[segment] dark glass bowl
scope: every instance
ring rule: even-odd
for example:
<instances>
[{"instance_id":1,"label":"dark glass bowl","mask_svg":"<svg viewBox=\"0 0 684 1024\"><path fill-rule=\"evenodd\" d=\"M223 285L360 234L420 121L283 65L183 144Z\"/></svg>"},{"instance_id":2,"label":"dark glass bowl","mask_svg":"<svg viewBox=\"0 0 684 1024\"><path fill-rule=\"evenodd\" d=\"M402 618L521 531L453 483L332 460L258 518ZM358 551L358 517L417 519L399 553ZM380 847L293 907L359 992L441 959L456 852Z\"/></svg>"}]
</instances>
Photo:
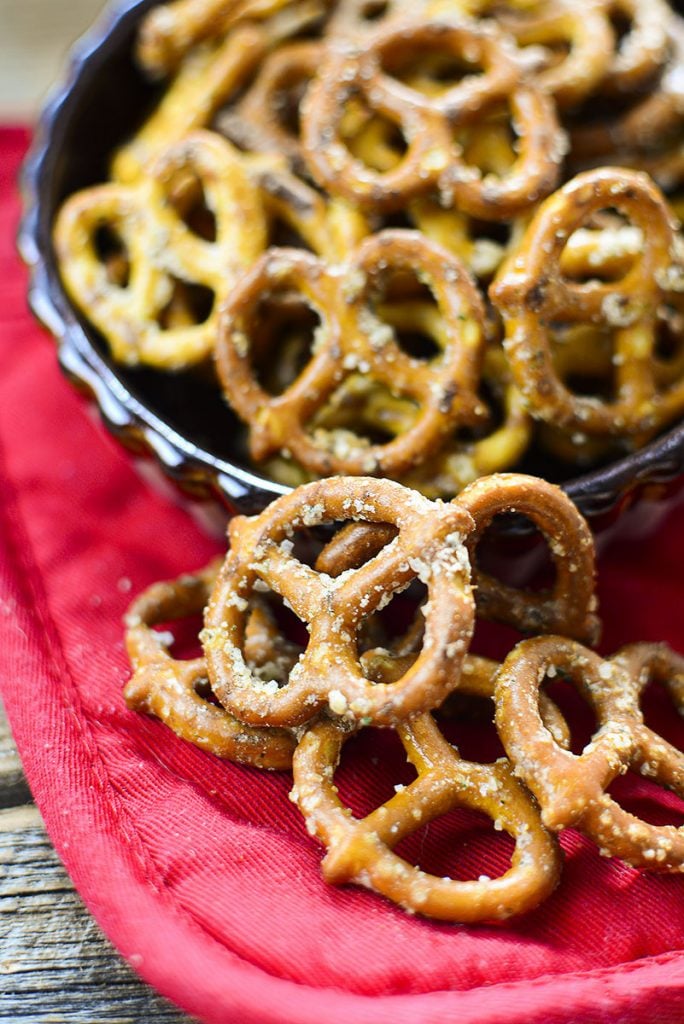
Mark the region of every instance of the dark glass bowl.
<instances>
[{"instance_id":1,"label":"dark glass bowl","mask_svg":"<svg viewBox=\"0 0 684 1024\"><path fill-rule=\"evenodd\" d=\"M156 100L156 88L145 80L131 56L138 20L156 0L126 0L108 9L98 23L74 49L65 79L55 90L42 115L22 174L26 209L19 237L20 250L31 272L29 305L57 340L60 364L68 376L95 399L105 424L118 439L139 454L153 455L166 474L193 495L218 499L230 510L251 514L288 489L249 467L244 429L225 404L212 381L195 372L172 374L114 364L101 337L73 307L61 284L51 237L52 222L63 199L76 190L106 179L108 159L113 149L132 133ZM557 470L542 471L558 480L599 532L616 521L621 512L638 502L639 516L652 521L645 502L671 497L684 480L684 424L678 425L639 451L581 476L563 480Z\"/></svg>"}]
</instances>

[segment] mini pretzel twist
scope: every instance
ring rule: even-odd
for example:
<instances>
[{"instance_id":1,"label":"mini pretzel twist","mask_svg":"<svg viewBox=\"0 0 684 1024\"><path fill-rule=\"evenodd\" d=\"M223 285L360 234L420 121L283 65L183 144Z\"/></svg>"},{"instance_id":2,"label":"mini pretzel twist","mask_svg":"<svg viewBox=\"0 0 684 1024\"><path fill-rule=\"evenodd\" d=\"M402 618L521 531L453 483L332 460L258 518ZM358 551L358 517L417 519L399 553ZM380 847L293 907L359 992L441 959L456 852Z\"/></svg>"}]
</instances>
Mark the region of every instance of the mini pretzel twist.
<instances>
[{"instance_id":1,"label":"mini pretzel twist","mask_svg":"<svg viewBox=\"0 0 684 1024\"><path fill-rule=\"evenodd\" d=\"M532 220L518 254L504 266L489 292L504 317L506 332L504 344L515 381L528 402L533 416L589 436L644 435L671 418L684 402L684 387L679 383L660 393L654 379L653 352L657 334L658 308L671 284L679 280L674 228L667 205L654 185L642 174L617 169L605 168L579 175L546 201ZM577 284L563 277L560 267L562 253L571 235L595 214L606 208L615 208L643 233L644 245L619 282L589 281ZM615 399L606 401L578 396L569 391L555 370L550 341L552 325L557 324L600 324L614 330Z\"/></svg>"},{"instance_id":2,"label":"mini pretzel twist","mask_svg":"<svg viewBox=\"0 0 684 1024\"><path fill-rule=\"evenodd\" d=\"M553 830L574 825L600 845L602 854L617 856L636 866L658 871L684 871L684 829L671 826L653 826L622 809L606 791L614 778L632 768L683 795L684 791L684 755L644 725L638 698L651 676L666 684L679 709L684 692L684 659L661 644L636 644L627 646L606 661L572 641L555 636L523 641L511 652L498 673L496 684L496 720L499 734L517 773L539 800L544 823ZM597 730L580 756L560 747L542 723L538 707L539 689L547 676L563 673L584 694L596 713Z\"/></svg>"},{"instance_id":3,"label":"mini pretzel twist","mask_svg":"<svg viewBox=\"0 0 684 1024\"><path fill-rule=\"evenodd\" d=\"M169 636L152 629L156 624L167 623L203 612L220 566L217 560L201 572L151 586L133 602L126 616L126 646L134 671L123 692L129 708L155 715L183 739L221 758L257 767L278 770L289 768L295 743L292 734L282 729L253 728L243 724L223 709L201 695L208 684L205 659L201 657L188 660L175 660L169 653ZM264 626L259 633L251 622L253 636L251 653L256 655L255 664L262 664L273 659L275 638L269 635L269 642L263 643Z\"/></svg>"},{"instance_id":4,"label":"mini pretzel twist","mask_svg":"<svg viewBox=\"0 0 684 1024\"><path fill-rule=\"evenodd\" d=\"M302 107L303 144L310 171L321 186L363 206L390 212L440 186L445 202L481 218L495 220L512 218L554 187L563 153L563 138L558 127L552 103L534 86L525 84L505 37L491 26L437 19L419 23L391 21L363 44L329 47L327 60L309 88ZM477 171L464 163L453 133L509 100L520 137L520 153L509 172L500 179L478 177ZM369 112L396 126L406 141L406 150L389 169L377 172L354 156L344 138L344 119L350 103L362 101ZM471 75L436 95L411 86L384 69L399 66L418 51L436 49L483 67L483 74Z\"/></svg>"},{"instance_id":5,"label":"mini pretzel twist","mask_svg":"<svg viewBox=\"0 0 684 1024\"><path fill-rule=\"evenodd\" d=\"M326 881L338 884L354 882L379 892L409 911L444 920L468 923L505 918L533 909L556 887L560 872L560 852L551 835L542 827L536 806L524 788L516 780L505 757L490 766L463 761L455 748L445 740L432 716L427 713L396 729L418 777L364 819L356 819L341 802L333 777L347 733L341 727L327 721L312 725L303 735L293 759L294 786L291 797L298 804L310 830L329 849L321 865ZM393 851L401 839L459 806L481 811L512 836L516 844L510 869L500 878L459 881L431 875L412 865Z\"/></svg>"},{"instance_id":6,"label":"mini pretzel twist","mask_svg":"<svg viewBox=\"0 0 684 1024\"><path fill-rule=\"evenodd\" d=\"M457 681L473 627L474 608L467 555L462 540L473 525L467 512L456 505L435 504L393 482L371 478L334 478L306 485L272 503L260 517L233 519L230 525L231 546L205 614L203 642L212 689L225 708L247 723L270 725L301 725L326 706L334 713L367 723L390 725L420 711L439 705ZM373 684L364 673L359 657L357 637L365 621L419 576L427 586L428 603L425 607L425 634L421 652L409 670L392 685ZM265 585L284 599L309 630L310 642L283 686L256 678L245 662L243 650L247 611L252 593ZM290 551L294 530L342 520L389 523L398 531L390 544L358 569L353 564L334 578L299 561Z\"/></svg>"},{"instance_id":7,"label":"mini pretzel twist","mask_svg":"<svg viewBox=\"0 0 684 1024\"><path fill-rule=\"evenodd\" d=\"M223 308L216 348L217 369L228 400L241 418L250 425L250 451L257 461L285 448L304 468L318 475L374 473L397 476L439 445L458 423L473 422L481 407L476 394L485 337L483 306L475 285L458 260L414 231L388 230L365 239L343 268L326 266L322 261L300 250L272 249L239 281ZM294 381L278 396L269 395L256 380L250 348L261 296L275 291L296 293L321 319L310 360ZM339 432L315 427L315 417L340 385L354 371L413 403L414 415L406 430L388 442L375 444L346 430ZM393 330L374 313L371 300L390 272L409 271L428 283L435 298L443 326L444 350L429 363L409 356L399 348Z\"/></svg>"},{"instance_id":8,"label":"mini pretzel twist","mask_svg":"<svg viewBox=\"0 0 684 1024\"><path fill-rule=\"evenodd\" d=\"M146 176L134 185L107 184L87 189L69 198L60 211L53 234L62 277L71 298L105 336L116 359L127 364L141 363L174 370L204 360L214 348L218 309L224 297L228 295L240 271L254 263L265 247L266 225L259 192L246 173L240 157L228 143L211 132L195 132L161 152L148 169ZM177 175L196 177L215 222L215 239L202 238L183 220L170 200L170 186ZM164 312L174 295L174 280L211 289L214 297L212 310L203 322L189 321L177 326L164 324ZM127 271L122 280L112 279L106 261L97 253L98 231L107 227L122 243Z\"/></svg>"},{"instance_id":9,"label":"mini pretzel twist","mask_svg":"<svg viewBox=\"0 0 684 1024\"><path fill-rule=\"evenodd\" d=\"M605 792L587 811L581 820L581 829L597 843L603 853L618 857L637 867L664 872L684 871L684 828L670 825L655 826L626 811ZM674 653L664 644L634 643L623 648L609 661L623 671L634 681L636 702L650 680L657 681L666 687L679 714L684 710L684 658ZM684 754L645 725L640 713L633 726L635 749L627 767L675 792L680 797L684 796Z\"/></svg>"},{"instance_id":10,"label":"mini pretzel twist","mask_svg":"<svg viewBox=\"0 0 684 1024\"><path fill-rule=\"evenodd\" d=\"M478 616L507 624L523 632L563 633L584 642L595 643L600 633L600 622L596 614L594 545L591 533L585 521L572 502L558 487L542 480L522 474L495 474L469 485L452 503L465 509L472 519L473 527L465 541L470 553ZM555 581L551 590L536 592L515 588L491 577L477 566L476 551L481 537L496 515L518 513L527 517L539 528L546 540L556 569ZM394 536L389 526L370 527L352 524L339 532L319 555L317 565L321 571L334 572L337 565L358 564L381 549Z\"/></svg>"}]
</instances>

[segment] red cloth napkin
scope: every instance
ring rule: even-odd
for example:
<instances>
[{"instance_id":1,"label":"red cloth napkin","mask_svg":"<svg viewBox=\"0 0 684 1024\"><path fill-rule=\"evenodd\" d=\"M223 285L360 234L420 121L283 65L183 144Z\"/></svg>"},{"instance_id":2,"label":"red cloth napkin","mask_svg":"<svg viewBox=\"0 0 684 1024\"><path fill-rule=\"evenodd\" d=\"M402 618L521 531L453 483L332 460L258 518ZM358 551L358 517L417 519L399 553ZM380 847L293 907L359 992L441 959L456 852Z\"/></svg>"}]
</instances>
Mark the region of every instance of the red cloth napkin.
<instances>
[{"instance_id":1,"label":"red cloth napkin","mask_svg":"<svg viewBox=\"0 0 684 1024\"><path fill-rule=\"evenodd\" d=\"M561 886L545 905L522 920L489 927L454 927L410 917L375 895L355 888L332 889L319 878L320 851L287 798L291 778L219 762L178 740L157 721L127 711L120 694L128 669L122 646L121 616L132 595L151 582L202 566L217 549L184 509L155 494L58 372L53 344L25 309L26 275L12 248L20 206L12 183L27 140L24 132L0 133L0 689L27 774L52 839L84 900L108 936L148 982L189 1011L214 1024L306 1024L363 1022L493 1024L681 1021L684 1003L684 878L647 876L599 855L592 844L570 830L562 838L566 861ZM647 540L615 544L601 559L605 650L632 639L665 639L682 650L684 539L675 515ZM505 863L507 840L464 812L422 837L428 867L496 872ZM404 779L405 763L388 733L375 749L365 739L356 745L354 772L343 770L341 786L358 812ZM682 802L645 782L633 780L626 798L656 821L682 821Z\"/></svg>"}]
</instances>

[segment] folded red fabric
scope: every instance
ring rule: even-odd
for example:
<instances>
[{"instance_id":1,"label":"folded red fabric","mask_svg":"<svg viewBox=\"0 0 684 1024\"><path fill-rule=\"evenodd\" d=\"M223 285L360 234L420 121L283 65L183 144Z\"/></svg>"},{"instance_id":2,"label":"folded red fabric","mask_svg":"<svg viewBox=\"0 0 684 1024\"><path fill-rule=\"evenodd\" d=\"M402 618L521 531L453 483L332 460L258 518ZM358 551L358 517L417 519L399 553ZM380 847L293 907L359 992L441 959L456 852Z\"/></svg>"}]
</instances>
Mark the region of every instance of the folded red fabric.
<instances>
[{"instance_id":1,"label":"folded red fabric","mask_svg":"<svg viewBox=\"0 0 684 1024\"><path fill-rule=\"evenodd\" d=\"M127 674L120 619L131 596L151 582L202 566L218 548L184 509L154 492L58 372L53 344L25 308L26 275L13 249L20 207L13 182L27 139L25 131L4 130L0 143L0 688L27 774L54 844L88 906L119 951L160 991L207 1022L251 1024L401 1022L514 1024L680 1020L684 998L684 879L646 876L616 861L602 859L592 844L570 830L562 838L566 860L561 886L547 903L523 920L487 927L454 927L409 917L374 894L324 885L319 873L320 853L288 799L291 778L219 762L178 740L159 723L126 710L120 693ZM682 650L684 534L673 514L648 539L617 542L600 559L606 651L632 639L663 639ZM494 874L507 853L506 840L464 812L421 838L434 869L478 865ZM382 797L406 766L391 737L384 733L377 748L358 742L353 772L343 766L341 786L357 812ZM637 778L624 797L658 821L683 821L681 801Z\"/></svg>"}]
</instances>

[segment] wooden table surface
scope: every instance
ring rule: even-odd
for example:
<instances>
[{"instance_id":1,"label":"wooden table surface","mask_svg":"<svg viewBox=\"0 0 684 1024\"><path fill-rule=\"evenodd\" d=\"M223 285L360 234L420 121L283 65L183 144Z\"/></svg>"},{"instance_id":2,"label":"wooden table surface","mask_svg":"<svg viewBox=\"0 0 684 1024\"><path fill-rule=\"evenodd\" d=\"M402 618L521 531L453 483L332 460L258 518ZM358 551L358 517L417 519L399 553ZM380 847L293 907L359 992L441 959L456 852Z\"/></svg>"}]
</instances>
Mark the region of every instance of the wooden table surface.
<instances>
[{"instance_id":1,"label":"wooden table surface","mask_svg":"<svg viewBox=\"0 0 684 1024\"><path fill-rule=\"evenodd\" d=\"M0 1024L174 1024L190 1024L191 1020L143 984L107 941L80 900L47 837L39 812L33 802L0 704Z\"/></svg>"}]
</instances>

